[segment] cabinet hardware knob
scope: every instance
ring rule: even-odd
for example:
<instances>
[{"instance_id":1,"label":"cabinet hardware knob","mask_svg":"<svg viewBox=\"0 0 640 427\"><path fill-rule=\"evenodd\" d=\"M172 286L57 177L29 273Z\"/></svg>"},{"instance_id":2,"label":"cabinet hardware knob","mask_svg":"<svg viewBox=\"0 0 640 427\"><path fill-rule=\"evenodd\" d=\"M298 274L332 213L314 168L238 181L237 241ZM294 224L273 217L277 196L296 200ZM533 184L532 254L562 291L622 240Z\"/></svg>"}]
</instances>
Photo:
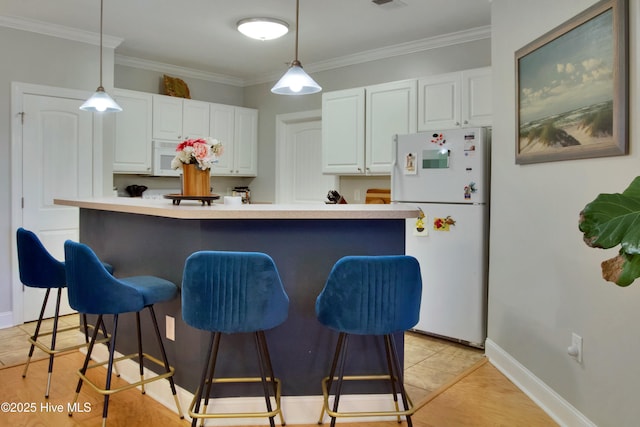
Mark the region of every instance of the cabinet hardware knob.
<instances>
[{"instance_id":1,"label":"cabinet hardware knob","mask_svg":"<svg viewBox=\"0 0 640 427\"><path fill-rule=\"evenodd\" d=\"M468 124L468 121L466 120L465 119L464 124Z\"/></svg>"}]
</instances>

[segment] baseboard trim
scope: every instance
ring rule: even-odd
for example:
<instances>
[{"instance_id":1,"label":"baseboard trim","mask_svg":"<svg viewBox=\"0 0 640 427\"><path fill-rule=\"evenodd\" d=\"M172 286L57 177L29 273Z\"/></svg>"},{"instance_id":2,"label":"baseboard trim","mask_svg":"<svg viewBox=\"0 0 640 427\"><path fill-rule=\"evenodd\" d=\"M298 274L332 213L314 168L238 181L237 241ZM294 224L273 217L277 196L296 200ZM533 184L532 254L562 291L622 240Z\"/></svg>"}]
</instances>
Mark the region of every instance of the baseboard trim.
<instances>
[{"instance_id":1,"label":"baseboard trim","mask_svg":"<svg viewBox=\"0 0 640 427\"><path fill-rule=\"evenodd\" d=\"M487 339L485 345L485 353L491 364L493 365L539 406L555 421L561 426L582 427L596 427L596 425L526 368L508 353L490 339Z\"/></svg>"},{"instance_id":2,"label":"baseboard trim","mask_svg":"<svg viewBox=\"0 0 640 427\"><path fill-rule=\"evenodd\" d=\"M317 424L323 404L323 396L283 396L281 400L282 411L284 415L286 424ZM340 411L394 411L394 406L391 394L381 394L367 395L346 395L340 397ZM230 398L216 399L215 405L222 412L240 412L252 411L257 412L265 410L265 402L263 397L249 397L247 398ZM166 381L158 381L145 384L146 395L150 397L177 414L174 398ZM228 426L269 425L268 418L229 418L227 419L208 419L205 426ZM132 360L125 360L117 363L117 370L121 378L132 383L139 380L139 364ZM186 419L191 420L187 413L188 408L193 398L192 393L176 385L179 400ZM340 419L340 423L353 422L395 421L397 417L349 417ZM104 344L95 345L91 359L99 363L108 360L108 350ZM145 368L145 376L156 375ZM329 418L325 413L323 422L328 422ZM81 353L86 354L86 348L81 348ZM122 356L116 351L116 357ZM280 422L276 417L276 423Z\"/></svg>"},{"instance_id":3,"label":"baseboard trim","mask_svg":"<svg viewBox=\"0 0 640 427\"><path fill-rule=\"evenodd\" d=\"M11 312L4 312L0 313L0 329L3 329L15 326L13 323L13 312L9 311Z\"/></svg>"}]
</instances>

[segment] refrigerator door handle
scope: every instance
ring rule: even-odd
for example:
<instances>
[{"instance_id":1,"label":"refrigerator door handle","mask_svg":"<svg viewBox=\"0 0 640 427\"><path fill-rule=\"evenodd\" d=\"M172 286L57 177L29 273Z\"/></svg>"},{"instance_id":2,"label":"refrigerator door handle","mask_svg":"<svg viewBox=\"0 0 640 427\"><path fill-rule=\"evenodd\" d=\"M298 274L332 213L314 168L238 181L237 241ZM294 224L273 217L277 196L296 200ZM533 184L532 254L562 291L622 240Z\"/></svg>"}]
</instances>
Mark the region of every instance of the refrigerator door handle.
<instances>
[{"instance_id":1,"label":"refrigerator door handle","mask_svg":"<svg viewBox=\"0 0 640 427\"><path fill-rule=\"evenodd\" d=\"M396 167L397 161L397 152L398 136L396 133L393 137L392 146L392 157L391 162L392 172L395 165Z\"/></svg>"},{"instance_id":2,"label":"refrigerator door handle","mask_svg":"<svg viewBox=\"0 0 640 427\"><path fill-rule=\"evenodd\" d=\"M396 174L397 156L398 134L394 134L392 142L392 147L391 170L391 177L390 184L392 189L395 187L393 182ZM395 202L394 195L392 191L391 196L391 203Z\"/></svg>"}]
</instances>

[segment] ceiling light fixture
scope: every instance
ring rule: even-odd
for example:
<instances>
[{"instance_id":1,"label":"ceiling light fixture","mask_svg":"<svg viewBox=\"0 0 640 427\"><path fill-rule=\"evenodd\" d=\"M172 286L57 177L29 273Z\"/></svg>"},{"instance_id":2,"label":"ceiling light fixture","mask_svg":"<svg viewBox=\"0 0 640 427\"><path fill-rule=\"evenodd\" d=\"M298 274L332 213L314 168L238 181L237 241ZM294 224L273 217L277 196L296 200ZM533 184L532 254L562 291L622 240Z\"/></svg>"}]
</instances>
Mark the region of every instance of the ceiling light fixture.
<instances>
[{"instance_id":1,"label":"ceiling light fixture","mask_svg":"<svg viewBox=\"0 0 640 427\"><path fill-rule=\"evenodd\" d=\"M302 65L298 59L299 9L299 0L296 0L296 23L295 46L295 58L287 72L283 76L273 87L271 90L272 93L283 95L299 95L317 93L323 89L303 70Z\"/></svg>"},{"instance_id":2,"label":"ceiling light fixture","mask_svg":"<svg viewBox=\"0 0 640 427\"><path fill-rule=\"evenodd\" d=\"M96 91L85 103L80 106L80 110L92 112L119 112L123 109L107 94L102 85L103 62L103 0L100 0L100 58L99 65L100 63L99 85Z\"/></svg>"},{"instance_id":3,"label":"ceiling light fixture","mask_svg":"<svg viewBox=\"0 0 640 427\"><path fill-rule=\"evenodd\" d=\"M278 38L286 34L289 28L287 23L281 20L270 18L248 18L240 20L237 24L237 29L243 34L248 37L259 40L270 40Z\"/></svg>"}]
</instances>

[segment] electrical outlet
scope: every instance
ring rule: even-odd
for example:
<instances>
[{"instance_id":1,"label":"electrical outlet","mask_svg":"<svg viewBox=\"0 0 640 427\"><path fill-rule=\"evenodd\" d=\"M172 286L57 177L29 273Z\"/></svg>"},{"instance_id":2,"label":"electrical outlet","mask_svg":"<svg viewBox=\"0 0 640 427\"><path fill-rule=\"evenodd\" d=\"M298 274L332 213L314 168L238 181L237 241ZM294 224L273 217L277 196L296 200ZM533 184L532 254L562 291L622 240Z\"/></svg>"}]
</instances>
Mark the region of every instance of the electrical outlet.
<instances>
[{"instance_id":1,"label":"electrical outlet","mask_svg":"<svg viewBox=\"0 0 640 427\"><path fill-rule=\"evenodd\" d=\"M572 333L572 342L570 347L568 347L568 354L575 359L578 363L582 363L583 352L583 348L582 337L576 334L577 333Z\"/></svg>"},{"instance_id":2,"label":"electrical outlet","mask_svg":"<svg viewBox=\"0 0 640 427\"><path fill-rule=\"evenodd\" d=\"M175 318L167 315L166 317L165 324L166 334L166 338L172 341L175 341Z\"/></svg>"},{"instance_id":3,"label":"electrical outlet","mask_svg":"<svg viewBox=\"0 0 640 427\"><path fill-rule=\"evenodd\" d=\"M355 189L357 190L354 190L354 200L355 202L359 202L361 199L361 191L359 189Z\"/></svg>"}]
</instances>

